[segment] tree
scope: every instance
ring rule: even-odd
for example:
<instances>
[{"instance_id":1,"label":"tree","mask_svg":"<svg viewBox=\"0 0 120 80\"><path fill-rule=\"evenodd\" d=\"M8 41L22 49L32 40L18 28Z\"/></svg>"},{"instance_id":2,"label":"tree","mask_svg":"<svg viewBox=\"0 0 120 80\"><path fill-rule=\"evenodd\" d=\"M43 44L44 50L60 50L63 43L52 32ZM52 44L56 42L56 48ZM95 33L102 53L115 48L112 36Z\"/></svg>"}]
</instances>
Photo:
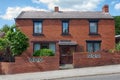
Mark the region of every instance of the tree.
<instances>
[{"instance_id":1,"label":"tree","mask_svg":"<svg viewBox=\"0 0 120 80\"><path fill-rule=\"evenodd\" d=\"M116 16L114 17L115 23L115 31L116 35L119 35L120 33L120 16Z\"/></svg>"},{"instance_id":2,"label":"tree","mask_svg":"<svg viewBox=\"0 0 120 80\"><path fill-rule=\"evenodd\" d=\"M2 32L8 33L7 32L9 31L10 27L11 26L9 26L7 24L3 25L3 26L0 30Z\"/></svg>"},{"instance_id":3,"label":"tree","mask_svg":"<svg viewBox=\"0 0 120 80\"><path fill-rule=\"evenodd\" d=\"M9 54L10 53L14 56L21 55L23 51L25 51L29 45L28 39L25 35L25 34L22 33L16 26L17 25L14 25L11 27L10 28L7 32L5 36L2 38L0 38L0 49L3 50L5 51L3 52L8 52L5 54Z\"/></svg>"}]
</instances>

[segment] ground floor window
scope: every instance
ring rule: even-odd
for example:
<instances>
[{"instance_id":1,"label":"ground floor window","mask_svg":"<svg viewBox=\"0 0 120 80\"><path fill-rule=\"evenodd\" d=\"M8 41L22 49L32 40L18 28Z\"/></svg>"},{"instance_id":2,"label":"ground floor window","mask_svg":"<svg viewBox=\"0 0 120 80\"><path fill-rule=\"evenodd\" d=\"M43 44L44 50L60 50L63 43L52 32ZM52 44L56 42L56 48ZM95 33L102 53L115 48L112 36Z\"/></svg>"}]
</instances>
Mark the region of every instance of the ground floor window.
<instances>
[{"instance_id":1,"label":"ground floor window","mask_svg":"<svg viewBox=\"0 0 120 80\"><path fill-rule=\"evenodd\" d=\"M35 50L46 49L51 49L55 54L56 48L55 43L40 43L36 42L38 43L34 43L33 48L33 52L37 51Z\"/></svg>"},{"instance_id":2,"label":"ground floor window","mask_svg":"<svg viewBox=\"0 0 120 80\"><path fill-rule=\"evenodd\" d=\"M49 43L42 43L40 44L41 48L39 49L49 49Z\"/></svg>"},{"instance_id":3,"label":"ground floor window","mask_svg":"<svg viewBox=\"0 0 120 80\"><path fill-rule=\"evenodd\" d=\"M101 46L101 41L86 41L87 43L87 51L90 52L95 52L100 50Z\"/></svg>"},{"instance_id":4,"label":"ground floor window","mask_svg":"<svg viewBox=\"0 0 120 80\"><path fill-rule=\"evenodd\" d=\"M34 51L36 51L40 49L40 44L38 43L34 43Z\"/></svg>"}]
</instances>

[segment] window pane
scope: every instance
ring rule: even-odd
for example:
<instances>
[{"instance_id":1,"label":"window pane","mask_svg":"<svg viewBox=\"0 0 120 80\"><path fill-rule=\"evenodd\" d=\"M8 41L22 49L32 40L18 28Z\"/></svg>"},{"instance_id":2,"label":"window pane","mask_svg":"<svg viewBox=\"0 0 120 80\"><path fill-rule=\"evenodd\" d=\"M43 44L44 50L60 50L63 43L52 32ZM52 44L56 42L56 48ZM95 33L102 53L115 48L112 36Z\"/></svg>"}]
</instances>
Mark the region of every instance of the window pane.
<instances>
[{"instance_id":1,"label":"window pane","mask_svg":"<svg viewBox=\"0 0 120 80\"><path fill-rule=\"evenodd\" d=\"M55 45L55 43L50 43L49 45L49 49L51 49L55 54L55 48L56 50Z\"/></svg>"},{"instance_id":2,"label":"window pane","mask_svg":"<svg viewBox=\"0 0 120 80\"><path fill-rule=\"evenodd\" d=\"M97 33L97 23L95 22L90 22L90 33Z\"/></svg>"},{"instance_id":3,"label":"window pane","mask_svg":"<svg viewBox=\"0 0 120 80\"><path fill-rule=\"evenodd\" d=\"M49 44L45 43L42 43L41 45L41 49L48 49L49 48Z\"/></svg>"},{"instance_id":4,"label":"window pane","mask_svg":"<svg viewBox=\"0 0 120 80\"><path fill-rule=\"evenodd\" d=\"M34 22L34 33L42 33L42 22Z\"/></svg>"},{"instance_id":5,"label":"window pane","mask_svg":"<svg viewBox=\"0 0 120 80\"><path fill-rule=\"evenodd\" d=\"M40 50L40 44L34 44L34 51L39 50Z\"/></svg>"},{"instance_id":6,"label":"window pane","mask_svg":"<svg viewBox=\"0 0 120 80\"><path fill-rule=\"evenodd\" d=\"M98 51L99 49L100 51L100 43L94 43L94 52Z\"/></svg>"},{"instance_id":7,"label":"window pane","mask_svg":"<svg viewBox=\"0 0 120 80\"><path fill-rule=\"evenodd\" d=\"M63 22L63 33L68 33L68 22Z\"/></svg>"},{"instance_id":8,"label":"window pane","mask_svg":"<svg viewBox=\"0 0 120 80\"><path fill-rule=\"evenodd\" d=\"M93 52L93 44L91 43L87 43L87 48L88 52Z\"/></svg>"}]
</instances>

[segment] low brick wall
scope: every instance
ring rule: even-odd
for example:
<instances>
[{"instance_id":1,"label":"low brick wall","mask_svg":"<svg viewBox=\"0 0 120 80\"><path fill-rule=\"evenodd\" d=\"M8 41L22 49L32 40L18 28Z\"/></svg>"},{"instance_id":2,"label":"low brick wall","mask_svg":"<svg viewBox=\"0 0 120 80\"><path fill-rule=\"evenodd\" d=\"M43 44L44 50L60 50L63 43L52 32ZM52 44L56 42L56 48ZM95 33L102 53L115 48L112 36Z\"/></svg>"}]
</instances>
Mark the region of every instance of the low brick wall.
<instances>
[{"instance_id":1,"label":"low brick wall","mask_svg":"<svg viewBox=\"0 0 120 80\"><path fill-rule=\"evenodd\" d=\"M0 74L2 74L1 66L1 62L0 65Z\"/></svg>"},{"instance_id":2,"label":"low brick wall","mask_svg":"<svg viewBox=\"0 0 120 80\"><path fill-rule=\"evenodd\" d=\"M58 52L55 56L43 57L27 57L23 56L19 57L15 57L15 62L0 62L0 74L11 74L20 73L35 72L45 71L54 70L59 70L59 54ZM75 52L73 55L73 64L74 68L86 67L95 66L109 65L112 64L120 64L120 53L112 53L102 52L93 53L91 54L96 54L100 55L96 57L95 56L91 58L87 52ZM43 59L39 62L30 62L29 59L31 58L39 58Z\"/></svg>"},{"instance_id":3,"label":"low brick wall","mask_svg":"<svg viewBox=\"0 0 120 80\"><path fill-rule=\"evenodd\" d=\"M102 52L98 53L100 52L96 53L92 53L94 54L98 54L101 55L97 58L91 58L87 55L90 55L86 52L82 53L81 52L77 52L73 54L73 64L75 68L84 67L97 66L107 65L114 64L120 64L120 53L112 53Z\"/></svg>"},{"instance_id":4,"label":"low brick wall","mask_svg":"<svg viewBox=\"0 0 120 80\"><path fill-rule=\"evenodd\" d=\"M31 62L29 61L30 57L15 57L15 62L1 62L2 68L2 74L12 74L19 73L34 72L43 71L54 70L58 70L59 68L59 59L57 54L56 56L42 57L31 57L34 58L41 58L42 59L41 62Z\"/></svg>"}]
</instances>

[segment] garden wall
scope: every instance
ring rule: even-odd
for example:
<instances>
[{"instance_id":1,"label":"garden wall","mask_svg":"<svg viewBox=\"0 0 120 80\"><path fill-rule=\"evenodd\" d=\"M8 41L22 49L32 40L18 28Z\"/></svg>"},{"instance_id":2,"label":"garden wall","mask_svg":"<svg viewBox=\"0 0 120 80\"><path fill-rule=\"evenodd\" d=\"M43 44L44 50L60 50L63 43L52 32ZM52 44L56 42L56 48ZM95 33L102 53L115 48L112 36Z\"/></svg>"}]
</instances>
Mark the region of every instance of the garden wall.
<instances>
[{"instance_id":1,"label":"garden wall","mask_svg":"<svg viewBox=\"0 0 120 80\"><path fill-rule=\"evenodd\" d=\"M1 62L0 65L0 74L2 74L1 66Z\"/></svg>"},{"instance_id":2,"label":"garden wall","mask_svg":"<svg viewBox=\"0 0 120 80\"><path fill-rule=\"evenodd\" d=\"M120 64L120 53L114 53L102 52L92 53L92 55L93 56L88 56L91 55L91 54L89 54L86 52L77 52L73 54L73 64L75 68L83 67L98 66L106 65L115 64Z\"/></svg>"},{"instance_id":3,"label":"garden wall","mask_svg":"<svg viewBox=\"0 0 120 80\"><path fill-rule=\"evenodd\" d=\"M19 57L15 57L15 62L0 62L0 74L11 74L20 73L35 72L45 71L54 70L59 70L59 54L58 52L55 56L43 57L27 57L23 56ZM97 66L109 65L113 64L111 65L116 64L120 64L120 53L116 53L100 52L92 53L92 56L86 52L75 52L73 55L73 64L74 68L86 67ZM40 58L40 62L30 62L30 58Z\"/></svg>"},{"instance_id":4,"label":"garden wall","mask_svg":"<svg viewBox=\"0 0 120 80\"><path fill-rule=\"evenodd\" d=\"M15 62L1 62L2 69L1 67L2 71L2 74L12 74L19 73L34 72L43 71L54 70L58 70L59 68L59 57L57 53L55 56L41 57L15 57ZM40 62L32 62L28 61L32 58L42 59L41 60Z\"/></svg>"}]
</instances>

